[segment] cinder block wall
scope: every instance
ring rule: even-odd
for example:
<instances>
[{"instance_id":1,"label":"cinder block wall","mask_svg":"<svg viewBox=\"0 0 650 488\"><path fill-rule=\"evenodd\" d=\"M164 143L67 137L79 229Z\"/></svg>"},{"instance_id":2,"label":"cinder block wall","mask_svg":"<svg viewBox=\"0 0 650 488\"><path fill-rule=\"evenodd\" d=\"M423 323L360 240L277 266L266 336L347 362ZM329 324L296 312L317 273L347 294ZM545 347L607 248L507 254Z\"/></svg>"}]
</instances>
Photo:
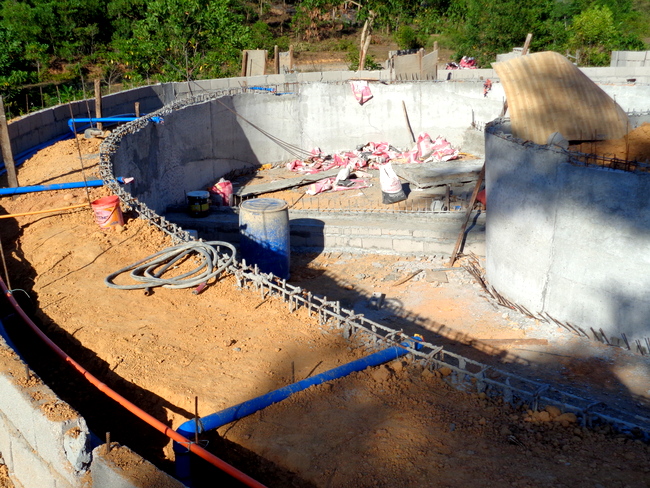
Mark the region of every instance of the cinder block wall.
<instances>
[{"instance_id":1,"label":"cinder block wall","mask_svg":"<svg viewBox=\"0 0 650 488\"><path fill-rule=\"evenodd\" d=\"M556 320L579 327L591 337L602 329L612 341L621 340L624 333L633 348L637 339L646 347L645 338L650 338L650 297L647 292L650 285L650 221L650 173L620 171L607 168L572 164L567 152L522 141L512 137L507 123L493 122L486 130L486 184L488 208L486 226L486 271L489 282L504 296L534 313L548 313ZM645 119L637 116L635 124Z\"/></svg>"},{"instance_id":2,"label":"cinder block wall","mask_svg":"<svg viewBox=\"0 0 650 488\"><path fill-rule=\"evenodd\" d=\"M102 445L91 452L91 435L84 419L66 403L59 399L22 360L7 342L4 328L0 322L0 454L9 471L9 475L16 488L145 488L151 486L170 488L182 488L182 484L125 448L114 445L110 453L106 454ZM113 454L118 451L133 458L135 462L117 464L111 461ZM85 381L80 375L78 381Z\"/></svg>"}]
</instances>

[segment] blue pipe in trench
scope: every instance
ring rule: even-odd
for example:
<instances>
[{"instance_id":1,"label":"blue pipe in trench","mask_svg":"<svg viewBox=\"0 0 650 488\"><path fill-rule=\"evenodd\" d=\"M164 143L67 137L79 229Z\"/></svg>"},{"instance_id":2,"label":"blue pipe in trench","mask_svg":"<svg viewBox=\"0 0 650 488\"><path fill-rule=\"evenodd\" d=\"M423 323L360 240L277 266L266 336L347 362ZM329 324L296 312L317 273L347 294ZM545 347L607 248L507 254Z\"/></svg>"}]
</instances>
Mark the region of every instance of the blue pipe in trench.
<instances>
[{"instance_id":1,"label":"blue pipe in trench","mask_svg":"<svg viewBox=\"0 0 650 488\"><path fill-rule=\"evenodd\" d=\"M399 346L394 346L327 371L275 390L258 397L209 415L198 420L192 419L182 424L177 428L177 432L189 439L193 439L196 432L196 426L198 422L199 433L217 429L222 426L245 417L287 398L294 394L313 386L344 377L354 372L362 371L369 367L374 367L403 356L409 352L406 347L420 349L418 342L423 339L416 337L413 342L404 342ZM179 480L185 482L190 478L189 450L181 444L174 443L174 449L176 456L176 475Z\"/></svg>"},{"instance_id":2,"label":"blue pipe in trench","mask_svg":"<svg viewBox=\"0 0 650 488\"><path fill-rule=\"evenodd\" d=\"M0 196L5 196L36 192L78 188L91 187L99 187L104 185L103 180L91 180L84 182L74 182L46 185L39 185L10 188L0 188ZM122 184L127 184L134 180L131 178L117 177L116 180Z\"/></svg>"}]
</instances>

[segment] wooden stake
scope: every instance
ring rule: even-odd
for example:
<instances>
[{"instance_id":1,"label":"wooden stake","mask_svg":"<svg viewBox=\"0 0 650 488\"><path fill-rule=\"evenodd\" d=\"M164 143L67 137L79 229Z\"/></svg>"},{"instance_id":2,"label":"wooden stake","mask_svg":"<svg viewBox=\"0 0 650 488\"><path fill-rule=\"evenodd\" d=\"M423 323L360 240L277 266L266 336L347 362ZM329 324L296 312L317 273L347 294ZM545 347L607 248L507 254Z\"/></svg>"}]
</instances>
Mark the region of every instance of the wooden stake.
<instances>
[{"instance_id":1,"label":"wooden stake","mask_svg":"<svg viewBox=\"0 0 650 488\"><path fill-rule=\"evenodd\" d=\"M403 110L407 126L409 130L411 137L413 143L417 142L416 141L411 125L409 119L405 103L406 102L402 101Z\"/></svg>"},{"instance_id":2,"label":"wooden stake","mask_svg":"<svg viewBox=\"0 0 650 488\"><path fill-rule=\"evenodd\" d=\"M364 70L365 66L365 61L367 56L367 52L369 48L371 40L371 35L367 35L363 48L361 52L359 63L359 71L360 71Z\"/></svg>"},{"instance_id":3,"label":"wooden stake","mask_svg":"<svg viewBox=\"0 0 650 488\"><path fill-rule=\"evenodd\" d=\"M140 102L135 102L135 113L136 117L140 118Z\"/></svg>"},{"instance_id":4,"label":"wooden stake","mask_svg":"<svg viewBox=\"0 0 650 488\"><path fill-rule=\"evenodd\" d=\"M280 69L279 52L279 48L276 44L274 47L274 73L276 74L280 74Z\"/></svg>"},{"instance_id":5,"label":"wooden stake","mask_svg":"<svg viewBox=\"0 0 650 488\"><path fill-rule=\"evenodd\" d=\"M102 118L102 102L101 87L101 83L99 79L94 80L95 105L95 118L99 119ZM96 126L98 130L103 130L103 124L97 121Z\"/></svg>"},{"instance_id":6,"label":"wooden stake","mask_svg":"<svg viewBox=\"0 0 650 488\"><path fill-rule=\"evenodd\" d=\"M457 256L459 250L464 238L465 231L471 215L476 199L485 176L485 164L484 162L475 187L468 205L464 222L462 226L457 240L448 265L449 267L453 266Z\"/></svg>"},{"instance_id":7,"label":"wooden stake","mask_svg":"<svg viewBox=\"0 0 650 488\"><path fill-rule=\"evenodd\" d=\"M289 50L289 72L293 72L293 70L294 62L293 64L294 58L293 60L294 53L294 49L293 45L290 45Z\"/></svg>"},{"instance_id":8,"label":"wooden stake","mask_svg":"<svg viewBox=\"0 0 650 488\"><path fill-rule=\"evenodd\" d=\"M2 150L2 154L7 174L9 187L19 187L11 146L3 100L2 96L0 96L0 146Z\"/></svg>"},{"instance_id":9,"label":"wooden stake","mask_svg":"<svg viewBox=\"0 0 650 488\"><path fill-rule=\"evenodd\" d=\"M241 73L241 77L246 77L247 75L247 71L248 53L245 49L243 52L242 50L242 58Z\"/></svg>"}]
</instances>

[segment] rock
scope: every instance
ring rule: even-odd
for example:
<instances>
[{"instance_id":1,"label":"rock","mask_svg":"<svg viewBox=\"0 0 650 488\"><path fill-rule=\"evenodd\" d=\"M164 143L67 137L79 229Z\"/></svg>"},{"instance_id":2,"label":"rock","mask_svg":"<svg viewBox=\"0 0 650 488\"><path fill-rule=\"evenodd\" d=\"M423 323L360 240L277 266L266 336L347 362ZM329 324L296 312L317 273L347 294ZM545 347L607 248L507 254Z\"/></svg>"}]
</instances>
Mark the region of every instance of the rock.
<instances>
[{"instance_id":1,"label":"rock","mask_svg":"<svg viewBox=\"0 0 650 488\"><path fill-rule=\"evenodd\" d=\"M553 419L561 415L562 414L561 410L557 407L552 405L548 405L545 409Z\"/></svg>"},{"instance_id":2,"label":"rock","mask_svg":"<svg viewBox=\"0 0 650 488\"><path fill-rule=\"evenodd\" d=\"M389 379L391 375L391 372L385 364L376 368L371 372L371 376L374 381L381 383Z\"/></svg>"},{"instance_id":3,"label":"rock","mask_svg":"<svg viewBox=\"0 0 650 488\"><path fill-rule=\"evenodd\" d=\"M575 414L571 413L564 413L552 419L555 420L553 421L569 424L575 423L577 422L577 418Z\"/></svg>"},{"instance_id":4,"label":"rock","mask_svg":"<svg viewBox=\"0 0 650 488\"><path fill-rule=\"evenodd\" d=\"M421 375L424 379L428 380L436 376L435 375L431 370L425 368L422 372Z\"/></svg>"},{"instance_id":5,"label":"rock","mask_svg":"<svg viewBox=\"0 0 650 488\"><path fill-rule=\"evenodd\" d=\"M450 375L452 372L452 370L448 367L444 366L444 367L438 369L438 372L443 376L441 377L446 377Z\"/></svg>"},{"instance_id":6,"label":"rock","mask_svg":"<svg viewBox=\"0 0 650 488\"><path fill-rule=\"evenodd\" d=\"M534 412L532 416L534 420L542 422L550 422L551 418L550 414L546 411L537 411L539 412Z\"/></svg>"},{"instance_id":7,"label":"rock","mask_svg":"<svg viewBox=\"0 0 650 488\"><path fill-rule=\"evenodd\" d=\"M446 272L443 271L425 270L424 277L426 281L431 283L435 282L442 283L448 283L448 278Z\"/></svg>"},{"instance_id":8,"label":"rock","mask_svg":"<svg viewBox=\"0 0 650 488\"><path fill-rule=\"evenodd\" d=\"M507 425L503 425L500 429L500 433L503 437L504 436L512 435L512 432Z\"/></svg>"},{"instance_id":9,"label":"rock","mask_svg":"<svg viewBox=\"0 0 650 488\"><path fill-rule=\"evenodd\" d=\"M390 366L393 371L393 372L398 373L402 372L404 368L404 363L401 361L395 361L391 363Z\"/></svg>"}]
</instances>

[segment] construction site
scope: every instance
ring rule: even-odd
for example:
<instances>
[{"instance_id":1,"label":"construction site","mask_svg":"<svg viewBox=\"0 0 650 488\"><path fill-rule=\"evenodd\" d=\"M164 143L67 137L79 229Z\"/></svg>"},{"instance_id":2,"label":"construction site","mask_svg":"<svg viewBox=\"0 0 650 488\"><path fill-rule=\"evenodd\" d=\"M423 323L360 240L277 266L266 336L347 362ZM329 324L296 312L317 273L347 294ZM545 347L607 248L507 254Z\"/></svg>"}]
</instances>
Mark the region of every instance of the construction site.
<instances>
[{"instance_id":1,"label":"construction site","mask_svg":"<svg viewBox=\"0 0 650 488\"><path fill-rule=\"evenodd\" d=\"M184 486L353 487L388 486L645 487L650 485L650 299L650 235L650 67L579 69L557 53L534 53L495 63L493 70L440 71L429 79L400 80L394 70L293 73L154 85L116 93L96 100L86 100L33 113L7 124L19 186L2 188L3 300L0 357L0 487L180 487Z\"/></svg>"}]
</instances>

